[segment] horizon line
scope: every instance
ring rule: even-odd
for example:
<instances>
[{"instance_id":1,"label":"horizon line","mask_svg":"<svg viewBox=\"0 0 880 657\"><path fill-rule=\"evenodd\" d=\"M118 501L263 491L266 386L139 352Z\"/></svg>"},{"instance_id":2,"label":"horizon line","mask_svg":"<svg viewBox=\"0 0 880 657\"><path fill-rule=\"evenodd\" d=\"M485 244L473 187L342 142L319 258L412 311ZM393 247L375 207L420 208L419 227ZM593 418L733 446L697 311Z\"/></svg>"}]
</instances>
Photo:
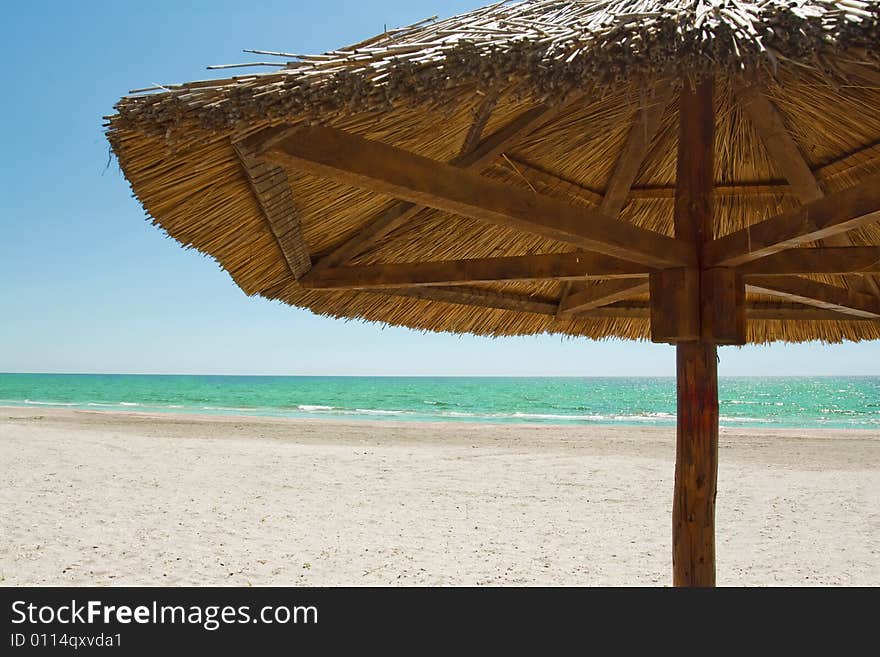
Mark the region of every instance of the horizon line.
<instances>
[{"instance_id":1,"label":"horizon line","mask_svg":"<svg viewBox=\"0 0 880 657\"><path fill-rule=\"evenodd\" d=\"M107 372L55 372L41 371L27 372L23 371L11 372L0 371L0 376L13 375L95 376L168 376L261 378L268 377L307 378L555 378L559 379L620 378L663 378L676 379L675 374L653 374L607 375L599 374L581 375L559 374L279 374L203 373ZM880 373L870 374L854 374L803 373L799 374L747 374L719 375L719 378L761 378L846 377L880 377Z\"/></svg>"}]
</instances>

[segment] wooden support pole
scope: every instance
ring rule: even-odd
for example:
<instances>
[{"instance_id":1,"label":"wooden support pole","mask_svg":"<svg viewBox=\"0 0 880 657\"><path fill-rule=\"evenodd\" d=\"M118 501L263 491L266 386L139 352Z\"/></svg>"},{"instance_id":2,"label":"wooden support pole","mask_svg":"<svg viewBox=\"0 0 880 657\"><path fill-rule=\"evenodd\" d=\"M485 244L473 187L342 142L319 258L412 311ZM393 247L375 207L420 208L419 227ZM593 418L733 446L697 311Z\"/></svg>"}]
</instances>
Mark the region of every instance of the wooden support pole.
<instances>
[{"instance_id":1,"label":"wooden support pole","mask_svg":"<svg viewBox=\"0 0 880 657\"><path fill-rule=\"evenodd\" d=\"M676 344L677 366L677 438L673 511L673 585L678 586L715 586L715 535L714 527L718 456L718 423L717 346L695 341Z\"/></svg>"},{"instance_id":2,"label":"wooden support pole","mask_svg":"<svg viewBox=\"0 0 880 657\"><path fill-rule=\"evenodd\" d=\"M717 273L712 276L697 274L688 299L684 299L680 308L691 316L700 315L700 331L696 339L677 341L677 444L673 512L673 585L678 586L715 586L714 518L718 455L717 349L715 340L705 334L714 330L717 317L704 317L709 305L725 300L703 298L722 294L742 304L742 295L735 294L735 285L727 285L724 281L740 278ZM714 85L712 79L705 79L692 88L688 80L683 81L679 111L679 140L674 218L676 237L689 243L695 251L698 269L704 266L704 247L713 237L714 137ZM717 281L704 290L707 277ZM733 320L733 331L741 322Z\"/></svg>"}]
</instances>

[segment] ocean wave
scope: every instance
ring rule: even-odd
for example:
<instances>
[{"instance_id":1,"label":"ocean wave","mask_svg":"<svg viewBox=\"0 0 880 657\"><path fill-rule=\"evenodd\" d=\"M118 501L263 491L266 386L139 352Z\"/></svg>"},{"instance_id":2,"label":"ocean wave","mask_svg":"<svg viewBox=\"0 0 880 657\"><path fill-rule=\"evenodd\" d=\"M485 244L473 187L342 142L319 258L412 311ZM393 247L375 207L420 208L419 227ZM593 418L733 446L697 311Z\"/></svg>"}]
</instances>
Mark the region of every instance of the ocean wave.
<instances>
[{"instance_id":1,"label":"ocean wave","mask_svg":"<svg viewBox=\"0 0 880 657\"><path fill-rule=\"evenodd\" d=\"M357 408L354 412L370 415L402 415L407 413L410 411L396 410L372 409L365 409Z\"/></svg>"},{"instance_id":2,"label":"ocean wave","mask_svg":"<svg viewBox=\"0 0 880 657\"><path fill-rule=\"evenodd\" d=\"M258 409L251 407L223 407L205 406L200 407L202 410L223 411L253 412Z\"/></svg>"},{"instance_id":3,"label":"ocean wave","mask_svg":"<svg viewBox=\"0 0 880 657\"><path fill-rule=\"evenodd\" d=\"M666 412L645 412L647 413L629 414L616 414L610 417L613 420L619 422L633 421L638 422L652 422L660 420L668 420L675 419L676 415Z\"/></svg>"},{"instance_id":4,"label":"ocean wave","mask_svg":"<svg viewBox=\"0 0 880 657\"><path fill-rule=\"evenodd\" d=\"M733 422L756 423L775 423L776 420L769 418L738 417L733 417L720 415L719 417L719 421L726 422Z\"/></svg>"},{"instance_id":5,"label":"ocean wave","mask_svg":"<svg viewBox=\"0 0 880 657\"><path fill-rule=\"evenodd\" d=\"M334 410L334 407L330 406L320 405L308 405L304 404L302 405L298 405L297 408L299 410L308 412L321 411L327 411Z\"/></svg>"},{"instance_id":6,"label":"ocean wave","mask_svg":"<svg viewBox=\"0 0 880 657\"><path fill-rule=\"evenodd\" d=\"M22 402L29 405L54 406L77 406L78 404L74 402L51 402L37 401L26 399Z\"/></svg>"},{"instance_id":7,"label":"ocean wave","mask_svg":"<svg viewBox=\"0 0 880 657\"><path fill-rule=\"evenodd\" d=\"M493 417L510 417L524 419L546 419L551 420L555 419L572 421L573 420L601 420L606 419L605 416L593 414L587 415L573 415L551 414L529 413L516 412L512 414L501 414L493 415Z\"/></svg>"},{"instance_id":8,"label":"ocean wave","mask_svg":"<svg viewBox=\"0 0 880 657\"><path fill-rule=\"evenodd\" d=\"M130 402L104 403L100 402L89 402L81 405L89 407L109 408L128 407L160 408L177 409L181 409L186 408L186 406L177 404L146 404Z\"/></svg>"}]
</instances>

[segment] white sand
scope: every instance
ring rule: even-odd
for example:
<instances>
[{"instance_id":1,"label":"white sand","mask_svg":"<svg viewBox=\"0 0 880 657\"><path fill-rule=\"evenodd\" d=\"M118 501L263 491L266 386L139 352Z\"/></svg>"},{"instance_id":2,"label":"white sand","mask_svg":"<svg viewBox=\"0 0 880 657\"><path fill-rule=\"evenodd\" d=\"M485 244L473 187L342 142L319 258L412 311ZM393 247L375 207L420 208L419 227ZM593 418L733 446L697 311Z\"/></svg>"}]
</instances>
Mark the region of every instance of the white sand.
<instances>
[{"instance_id":1,"label":"white sand","mask_svg":"<svg viewBox=\"0 0 880 657\"><path fill-rule=\"evenodd\" d=\"M671 581L670 522L675 432L657 428L506 426L181 417L2 408L0 414L0 584L151 585L460 585L483 584L570 585L666 585ZM876 431L722 430L717 519L718 583L725 585L880 585L880 436Z\"/></svg>"}]
</instances>

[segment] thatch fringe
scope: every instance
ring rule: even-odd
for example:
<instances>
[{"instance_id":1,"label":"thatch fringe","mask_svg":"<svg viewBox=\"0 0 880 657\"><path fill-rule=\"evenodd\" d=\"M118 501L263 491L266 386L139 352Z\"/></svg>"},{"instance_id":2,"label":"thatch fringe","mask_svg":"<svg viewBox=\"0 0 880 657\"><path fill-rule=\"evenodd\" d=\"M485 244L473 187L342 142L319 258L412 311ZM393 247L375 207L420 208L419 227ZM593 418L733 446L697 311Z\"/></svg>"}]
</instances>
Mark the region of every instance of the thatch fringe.
<instances>
[{"instance_id":1,"label":"thatch fringe","mask_svg":"<svg viewBox=\"0 0 880 657\"><path fill-rule=\"evenodd\" d=\"M679 0L661 3L651 0L614 0L598 2L534 0L516 3L502 3L437 22L374 37L363 44L316 56L302 56L282 71L232 78L215 82L163 87L164 93L124 98L117 106L116 126L170 132L194 120L203 129L227 129L245 121L310 117L323 121L338 115L390 109L401 103L448 102L465 88L494 89L502 86L525 97L548 99L563 97L572 89L609 88L637 77L653 79L686 73L696 77L708 71L732 73L758 69L774 72L780 67L803 67L842 85L849 76L839 66L840 56L874 67L879 63L880 13L877 2L817 0L764 0L755 4L730 0Z\"/></svg>"}]
</instances>

